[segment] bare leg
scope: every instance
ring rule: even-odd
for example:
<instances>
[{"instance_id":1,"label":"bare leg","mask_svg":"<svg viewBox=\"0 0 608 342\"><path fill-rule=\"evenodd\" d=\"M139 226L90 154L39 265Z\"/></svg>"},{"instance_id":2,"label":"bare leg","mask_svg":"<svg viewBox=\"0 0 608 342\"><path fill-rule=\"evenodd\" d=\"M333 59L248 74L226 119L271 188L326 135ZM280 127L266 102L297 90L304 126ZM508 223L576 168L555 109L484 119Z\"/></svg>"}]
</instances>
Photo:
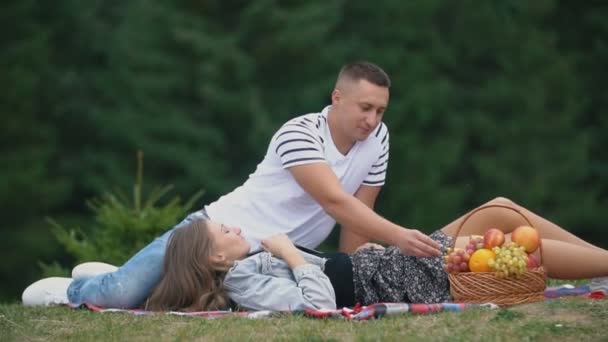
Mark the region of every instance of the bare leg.
<instances>
[{"instance_id":1,"label":"bare leg","mask_svg":"<svg viewBox=\"0 0 608 342\"><path fill-rule=\"evenodd\" d=\"M498 204L512 206L518 209L530 220L532 224L539 232L542 238L541 256L543 265L546 269L549 277L559 279L582 279L608 276L608 251L593 245L579 238L553 223L505 198L497 198L485 204ZM481 235L489 228L494 227L509 233L518 226L527 223L524 219L514 211L504 208L489 208L480 211L472 216L463 226L456 243L456 247L463 247L468 241L468 235ZM442 231L448 235L454 236L466 215L443 227ZM507 240L510 240L510 234L507 234Z\"/></svg>"},{"instance_id":2,"label":"bare leg","mask_svg":"<svg viewBox=\"0 0 608 342\"><path fill-rule=\"evenodd\" d=\"M608 251L597 248L586 247L562 241L549 239L542 239L540 251L541 263L545 267L548 277L558 279L583 279L608 276ZM469 236L459 236L455 245L456 247L463 248L468 242ZM506 241L510 241L510 233L506 237ZM539 255L539 249L534 254Z\"/></svg>"},{"instance_id":3,"label":"bare leg","mask_svg":"<svg viewBox=\"0 0 608 342\"><path fill-rule=\"evenodd\" d=\"M542 263L547 271L549 277L559 279L582 279L608 276L608 251L597 248L591 248L573 244L562 241L547 239L542 239Z\"/></svg>"},{"instance_id":4,"label":"bare leg","mask_svg":"<svg viewBox=\"0 0 608 342\"><path fill-rule=\"evenodd\" d=\"M489 208L480 211L472 216L465 224L458 236L475 235L483 235L486 230L493 227L500 229L506 233L509 233L519 226L527 223L520 215L513 211L505 208ZM530 220L532 224L539 232L542 238L565 242L571 244L606 252L605 250L591 244L581 239L552 222L505 198L500 197L481 205L496 204L507 205L518 209ZM450 236L455 236L460 225L466 215L463 216L454 221L442 228L443 232Z\"/></svg>"}]
</instances>

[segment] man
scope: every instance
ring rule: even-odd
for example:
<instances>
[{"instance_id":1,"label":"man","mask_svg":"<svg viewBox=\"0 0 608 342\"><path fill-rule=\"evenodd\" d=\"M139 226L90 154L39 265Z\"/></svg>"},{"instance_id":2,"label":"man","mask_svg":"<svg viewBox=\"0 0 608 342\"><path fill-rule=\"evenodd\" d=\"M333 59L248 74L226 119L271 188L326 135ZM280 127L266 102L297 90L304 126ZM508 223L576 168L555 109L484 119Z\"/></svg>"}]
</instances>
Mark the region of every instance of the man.
<instances>
[{"instance_id":1,"label":"man","mask_svg":"<svg viewBox=\"0 0 608 342\"><path fill-rule=\"evenodd\" d=\"M372 210L385 179L389 155L389 138L388 129L382 120L389 98L390 79L382 69L371 63L363 62L346 65L342 68L331 96L332 104L320 113L307 114L290 120L277 131L270 141L266 155L255 171L243 185L197 212L193 213L174 229L196 217L208 217L217 222L240 229L251 245L251 252L259 250L261 240L277 233L286 233L295 244L314 249L328 236L336 222L341 223L340 251L351 252L372 238L396 246L405 254L422 257L440 255L439 244L421 232L401 227L379 216ZM170 230L140 251L119 269L103 267L96 270L85 270L81 267L75 268L72 275L74 280L63 278L48 278L35 283L24 291L23 301L31 305L67 302L85 302L105 307L134 308L141 306L161 277L165 248L172 231Z\"/></svg>"},{"instance_id":2,"label":"man","mask_svg":"<svg viewBox=\"0 0 608 342\"><path fill-rule=\"evenodd\" d=\"M342 68L331 96L332 104L320 113L304 115L290 120L278 130L271 140L265 157L245 184L205 208L208 216L215 221L240 228L255 250L261 239L277 233L286 233L294 243L314 249L328 236L337 220L341 225L340 250L349 253L372 238L399 247L405 254L417 256L433 256L439 254L438 245L431 239L418 231L405 229L377 215L373 210L374 204L384 182L389 159L389 139L388 128L381 122L389 100L390 79L382 69L370 62L348 64Z\"/></svg>"}]
</instances>

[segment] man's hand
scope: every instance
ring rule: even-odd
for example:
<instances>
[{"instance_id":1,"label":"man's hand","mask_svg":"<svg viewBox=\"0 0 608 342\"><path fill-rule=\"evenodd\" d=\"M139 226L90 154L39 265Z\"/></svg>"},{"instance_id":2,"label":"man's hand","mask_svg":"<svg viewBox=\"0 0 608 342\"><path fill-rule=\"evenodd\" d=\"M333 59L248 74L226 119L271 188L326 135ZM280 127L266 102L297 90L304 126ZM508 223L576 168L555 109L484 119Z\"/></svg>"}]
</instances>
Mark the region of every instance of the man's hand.
<instances>
[{"instance_id":1,"label":"man's hand","mask_svg":"<svg viewBox=\"0 0 608 342\"><path fill-rule=\"evenodd\" d=\"M401 250L403 254L418 257L434 257L441 256L440 245L428 236L418 230L412 229L403 229L402 232L397 240L396 246Z\"/></svg>"},{"instance_id":2,"label":"man's hand","mask_svg":"<svg viewBox=\"0 0 608 342\"><path fill-rule=\"evenodd\" d=\"M351 194L345 192L336 175L327 164L319 163L312 163L289 168L290 172L301 187L322 206L325 211L344 227L348 228L360 236L371 237L375 240L394 245L407 255L422 257L429 257L440 256L439 245L426 235L416 230L406 229L387 220L379 215Z\"/></svg>"}]
</instances>

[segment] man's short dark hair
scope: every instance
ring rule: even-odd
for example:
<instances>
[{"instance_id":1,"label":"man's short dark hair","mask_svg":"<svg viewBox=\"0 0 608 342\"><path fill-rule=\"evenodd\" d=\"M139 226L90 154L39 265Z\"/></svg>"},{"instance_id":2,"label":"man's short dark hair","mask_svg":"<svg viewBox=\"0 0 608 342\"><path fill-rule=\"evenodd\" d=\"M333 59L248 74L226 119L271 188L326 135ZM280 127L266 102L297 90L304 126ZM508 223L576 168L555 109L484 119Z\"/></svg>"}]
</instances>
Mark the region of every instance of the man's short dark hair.
<instances>
[{"instance_id":1,"label":"man's short dark hair","mask_svg":"<svg viewBox=\"0 0 608 342\"><path fill-rule=\"evenodd\" d=\"M387 73L378 66L372 63L364 61L351 63L342 67L338 77L338 81L343 78L347 78L353 81L358 81L362 79L378 86L390 88L391 82Z\"/></svg>"}]
</instances>

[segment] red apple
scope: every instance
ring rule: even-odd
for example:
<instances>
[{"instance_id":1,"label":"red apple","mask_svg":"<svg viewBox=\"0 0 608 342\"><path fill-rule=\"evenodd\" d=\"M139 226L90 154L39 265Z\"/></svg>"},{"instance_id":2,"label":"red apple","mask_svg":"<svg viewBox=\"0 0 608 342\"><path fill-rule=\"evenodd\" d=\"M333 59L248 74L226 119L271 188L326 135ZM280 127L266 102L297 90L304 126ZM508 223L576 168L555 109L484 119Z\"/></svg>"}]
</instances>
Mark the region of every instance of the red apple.
<instances>
[{"instance_id":1,"label":"red apple","mask_svg":"<svg viewBox=\"0 0 608 342\"><path fill-rule=\"evenodd\" d=\"M513 231L511 235L511 240L519 245L524 247L527 253L531 253L535 251L539 247L541 239L539 234L535 228L528 226L520 226Z\"/></svg>"},{"instance_id":2,"label":"red apple","mask_svg":"<svg viewBox=\"0 0 608 342\"><path fill-rule=\"evenodd\" d=\"M536 268L540 266L539 261L535 254L528 254L528 258L527 267L528 269L532 269Z\"/></svg>"},{"instance_id":3,"label":"red apple","mask_svg":"<svg viewBox=\"0 0 608 342\"><path fill-rule=\"evenodd\" d=\"M495 228L490 228L492 229L489 229L485 232L483 241L484 243L484 247L487 249L492 249L493 247L497 247L501 246L504 242L505 241L505 237L504 233L500 230Z\"/></svg>"}]
</instances>

